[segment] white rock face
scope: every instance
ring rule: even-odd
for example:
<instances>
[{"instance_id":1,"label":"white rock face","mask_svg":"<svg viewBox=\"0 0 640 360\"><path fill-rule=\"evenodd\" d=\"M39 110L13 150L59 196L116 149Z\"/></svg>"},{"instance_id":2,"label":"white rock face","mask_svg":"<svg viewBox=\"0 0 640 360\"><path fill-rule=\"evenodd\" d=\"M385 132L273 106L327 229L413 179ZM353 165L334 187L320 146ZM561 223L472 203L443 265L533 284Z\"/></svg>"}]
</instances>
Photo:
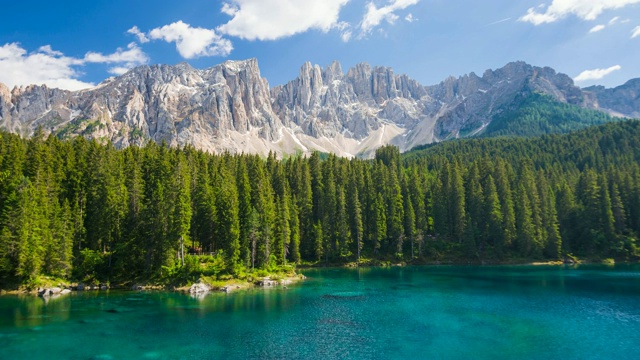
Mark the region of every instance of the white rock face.
<instances>
[{"instance_id":1,"label":"white rock face","mask_svg":"<svg viewBox=\"0 0 640 360\"><path fill-rule=\"evenodd\" d=\"M371 156L377 147L388 144L398 145L404 152L414 146L472 133L486 125L495 113L521 95L534 92L549 94L559 101L596 108L613 103L602 96L598 105L595 90L584 92L576 87L568 76L556 73L553 69L534 67L521 62L511 63L495 71L487 70L481 78L472 73L456 79L451 77L436 85L426 87L404 75L397 75L389 68L359 64L345 73L337 61L324 69L309 63L303 65L297 78L284 85L271 88L261 75L256 58L242 61L228 61L208 69L198 70L184 63L173 66L159 65L138 67L121 76L108 79L94 88L73 92L33 85L10 89L0 83L0 128L28 137L39 127L62 138L78 136L113 142L117 146L144 145L149 139L175 146L191 145L210 152L224 151L266 154L272 151L279 155L297 152L308 153L315 150L347 156ZM638 114L637 102L628 102L619 108L632 114ZM630 95L636 91L626 90Z\"/></svg>"}]
</instances>

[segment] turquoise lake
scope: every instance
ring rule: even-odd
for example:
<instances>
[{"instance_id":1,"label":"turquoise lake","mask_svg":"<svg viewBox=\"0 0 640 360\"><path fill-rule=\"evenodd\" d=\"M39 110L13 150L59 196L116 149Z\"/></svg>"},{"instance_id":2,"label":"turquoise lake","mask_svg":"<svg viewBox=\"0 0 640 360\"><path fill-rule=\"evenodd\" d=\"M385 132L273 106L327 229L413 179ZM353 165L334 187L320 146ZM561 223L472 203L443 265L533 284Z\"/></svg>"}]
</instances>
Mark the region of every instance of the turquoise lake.
<instances>
[{"instance_id":1,"label":"turquoise lake","mask_svg":"<svg viewBox=\"0 0 640 360\"><path fill-rule=\"evenodd\" d=\"M618 265L613 266L503 266L489 267L441 266L386 268L303 270L308 280L288 288L262 289L227 294L214 293L200 299L176 293L107 291L77 293L48 301L30 296L0 296L0 358L25 359L324 359L471 359L566 359L640 358L640 265Z\"/></svg>"}]
</instances>

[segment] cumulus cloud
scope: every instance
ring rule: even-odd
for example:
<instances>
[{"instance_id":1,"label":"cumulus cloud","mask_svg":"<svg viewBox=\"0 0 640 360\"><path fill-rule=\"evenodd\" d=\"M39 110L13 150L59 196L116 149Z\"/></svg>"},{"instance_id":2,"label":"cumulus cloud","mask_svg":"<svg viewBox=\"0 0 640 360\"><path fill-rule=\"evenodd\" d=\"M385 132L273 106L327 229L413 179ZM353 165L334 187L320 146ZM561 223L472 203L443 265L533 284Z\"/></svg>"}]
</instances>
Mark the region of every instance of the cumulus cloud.
<instances>
[{"instance_id":1,"label":"cumulus cloud","mask_svg":"<svg viewBox=\"0 0 640 360\"><path fill-rule=\"evenodd\" d=\"M636 26L632 31L632 33L631 37L632 39L640 36L640 26Z\"/></svg>"},{"instance_id":2,"label":"cumulus cloud","mask_svg":"<svg viewBox=\"0 0 640 360\"><path fill-rule=\"evenodd\" d=\"M183 58L190 59L203 56L227 56L233 49L232 43L228 39L224 39L213 30L197 27L193 27L181 21L180 21L151 30L148 34L148 38L154 40L163 40L170 43L172 42L176 44L176 49Z\"/></svg>"},{"instance_id":3,"label":"cumulus cloud","mask_svg":"<svg viewBox=\"0 0 640 360\"><path fill-rule=\"evenodd\" d=\"M280 0L231 0L223 5L221 12L232 17L230 21L216 28L220 33L248 40L274 40L287 37L313 29L327 32L337 26L340 10L351 0L308 0L302 1Z\"/></svg>"},{"instance_id":4,"label":"cumulus cloud","mask_svg":"<svg viewBox=\"0 0 640 360\"><path fill-rule=\"evenodd\" d=\"M138 41L141 43L146 43L150 41L146 34L140 31L140 29L136 26L134 26L128 30L127 29L127 33L131 34L137 37Z\"/></svg>"},{"instance_id":5,"label":"cumulus cloud","mask_svg":"<svg viewBox=\"0 0 640 360\"><path fill-rule=\"evenodd\" d=\"M29 53L18 43L9 43L0 47L0 82L10 87L31 84L45 84L51 87L58 87L71 90L76 90L93 86L93 84L84 82L76 79L79 75L74 66L83 65L83 60L68 57L57 51L52 50L50 45L40 47L36 52Z\"/></svg>"},{"instance_id":6,"label":"cumulus cloud","mask_svg":"<svg viewBox=\"0 0 640 360\"><path fill-rule=\"evenodd\" d=\"M410 22L410 23L416 21L417 19L413 17L413 15L414 14L410 13L409 14L405 16L405 21Z\"/></svg>"},{"instance_id":7,"label":"cumulus cloud","mask_svg":"<svg viewBox=\"0 0 640 360\"><path fill-rule=\"evenodd\" d=\"M547 7L542 5L537 8L532 8L528 9L527 14L519 18L520 21L527 22L537 25L554 22L562 19L570 15L573 15L584 20L594 20L602 13L607 10L619 9L632 4L640 3L640 0L591 0L587 1L583 0L553 0L551 4Z\"/></svg>"},{"instance_id":8,"label":"cumulus cloud","mask_svg":"<svg viewBox=\"0 0 640 360\"><path fill-rule=\"evenodd\" d=\"M621 65L615 65L605 69L598 69L586 70L582 72L574 78L574 81L579 82L587 81L592 80L599 80L613 72L621 69Z\"/></svg>"},{"instance_id":9,"label":"cumulus cloud","mask_svg":"<svg viewBox=\"0 0 640 360\"><path fill-rule=\"evenodd\" d=\"M89 63L114 64L110 71L117 74L148 61L148 57L133 42L125 49L118 49L112 54L105 55L97 52L87 52L83 58L77 58L66 56L61 52L52 49L50 45L41 46L37 51L29 52L18 43L8 43L0 47L0 81L9 87L33 84L45 84L50 87L71 90L78 90L93 87L92 83L84 82L78 79L82 75L77 68Z\"/></svg>"},{"instance_id":10,"label":"cumulus cloud","mask_svg":"<svg viewBox=\"0 0 640 360\"><path fill-rule=\"evenodd\" d=\"M363 36L369 33L383 21L393 24L398 20L399 16L394 12L405 9L413 5L417 4L420 0L391 0L387 5L378 8L373 2L369 2L366 7L366 12L360 24L360 28Z\"/></svg>"},{"instance_id":11,"label":"cumulus cloud","mask_svg":"<svg viewBox=\"0 0 640 360\"><path fill-rule=\"evenodd\" d=\"M113 74L120 75L126 72L130 69L137 66L147 63L149 60L148 56L134 43L130 43L126 49L118 48L114 53L106 55L95 52L87 52L83 60L86 63L118 64L117 66L111 67L108 71Z\"/></svg>"},{"instance_id":12,"label":"cumulus cloud","mask_svg":"<svg viewBox=\"0 0 640 360\"><path fill-rule=\"evenodd\" d=\"M593 27L589 30L589 33L593 33L598 32L604 29L607 26L600 24Z\"/></svg>"}]
</instances>

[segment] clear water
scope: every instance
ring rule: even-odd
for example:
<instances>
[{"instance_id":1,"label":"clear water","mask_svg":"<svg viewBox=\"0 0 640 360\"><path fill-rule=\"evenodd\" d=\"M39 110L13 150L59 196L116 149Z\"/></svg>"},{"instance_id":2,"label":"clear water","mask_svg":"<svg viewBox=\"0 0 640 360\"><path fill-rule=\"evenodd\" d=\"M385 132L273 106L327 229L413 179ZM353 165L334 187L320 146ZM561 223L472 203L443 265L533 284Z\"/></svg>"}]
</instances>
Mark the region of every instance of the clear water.
<instances>
[{"instance_id":1,"label":"clear water","mask_svg":"<svg viewBox=\"0 0 640 360\"><path fill-rule=\"evenodd\" d=\"M198 300L182 294L151 292L90 292L78 293L45 302L38 297L0 296L0 358L29 359L270 359L302 358L323 359L397 359L452 358L469 359L630 358L640 358L640 266L628 266L582 266L578 268L527 266L499 267L416 267L381 269L325 269L303 271L309 278L302 283L283 289L257 290L227 294L215 293Z\"/></svg>"}]
</instances>

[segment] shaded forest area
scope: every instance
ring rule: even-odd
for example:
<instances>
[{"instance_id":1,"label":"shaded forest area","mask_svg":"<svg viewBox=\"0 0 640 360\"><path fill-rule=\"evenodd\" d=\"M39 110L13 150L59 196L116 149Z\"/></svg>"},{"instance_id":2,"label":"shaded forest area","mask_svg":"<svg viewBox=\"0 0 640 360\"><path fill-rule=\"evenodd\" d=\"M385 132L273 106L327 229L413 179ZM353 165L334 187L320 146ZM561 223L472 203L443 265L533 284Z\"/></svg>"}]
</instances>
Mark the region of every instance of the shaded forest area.
<instances>
[{"instance_id":1,"label":"shaded forest area","mask_svg":"<svg viewBox=\"0 0 640 360\"><path fill-rule=\"evenodd\" d=\"M640 121L624 121L591 128L564 135L548 135L537 138L495 138L448 141L402 155L391 145L378 149L374 160L347 159L318 154L281 160L250 155L210 154L188 147L177 149L150 141L144 148L131 147L121 150L79 137L66 141L36 133L30 140L0 132L0 280L2 284L27 283L42 276L81 281L129 282L141 279L160 282L169 278L193 281L205 268L209 275L244 277L254 269L273 269L298 264L340 264L373 260L415 263L438 261L466 262L558 259L567 254L590 258L637 259L640 228Z\"/></svg>"}]
</instances>

